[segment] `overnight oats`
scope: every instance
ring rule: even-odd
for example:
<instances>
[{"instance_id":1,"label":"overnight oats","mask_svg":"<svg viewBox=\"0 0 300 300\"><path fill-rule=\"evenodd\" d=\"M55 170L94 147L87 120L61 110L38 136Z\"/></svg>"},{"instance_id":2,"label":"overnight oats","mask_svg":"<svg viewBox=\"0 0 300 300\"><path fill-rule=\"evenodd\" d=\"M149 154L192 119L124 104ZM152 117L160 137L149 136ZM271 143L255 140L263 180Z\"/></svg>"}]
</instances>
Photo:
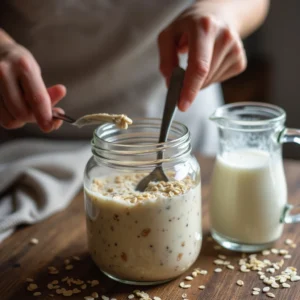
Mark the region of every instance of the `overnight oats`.
<instances>
[{"instance_id":1,"label":"overnight oats","mask_svg":"<svg viewBox=\"0 0 300 300\"><path fill-rule=\"evenodd\" d=\"M164 159L169 161L162 164L169 181L150 182L144 192L136 191L136 187L140 180L149 173L156 163L152 151L157 153L157 144L149 144L149 136L145 135L146 125L145 129L135 122L125 133L115 128L114 141L108 144L105 125L99 128L93 141L93 156L87 165L85 179L85 206L87 218L88 247L93 260L104 273L112 278L126 283L143 284L152 284L170 280L178 276L188 269L195 261L199 254L202 240L201 223L201 204L200 169L196 160L190 153L190 141L189 134L175 145L165 145ZM140 136L148 136L146 145L139 139L139 145L143 145L141 149L132 145L130 134L131 129L135 140L136 136L136 127L143 128ZM176 134L188 133L187 128L177 122L175 127L171 129L170 135L176 140ZM152 132L153 140L157 140L157 136L159 132L159 120L154 120L157 124L157 132ZM179 144L182 154L176 156L177 148ZM126 145L124 142L124 135L128 140ZM110 129L109 138L113 137ZM123 142L118 144L118 139Z\"/></svg>"}]
</instances>

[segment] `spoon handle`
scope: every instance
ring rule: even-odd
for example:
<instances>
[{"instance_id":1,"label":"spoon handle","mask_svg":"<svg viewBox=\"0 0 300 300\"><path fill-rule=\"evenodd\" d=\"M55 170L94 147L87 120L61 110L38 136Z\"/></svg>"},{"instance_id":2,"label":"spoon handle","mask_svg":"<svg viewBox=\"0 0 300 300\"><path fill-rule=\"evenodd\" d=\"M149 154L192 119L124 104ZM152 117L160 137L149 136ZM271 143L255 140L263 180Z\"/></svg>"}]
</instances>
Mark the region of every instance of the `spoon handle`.
<instances>
[{"instance_id":1,"label":"spoon handle","mask_svg":"<svg viewBox=\"0 0 300 300\"><path fill-rule=\"evenodd\" d=\"M76 120L64 114L58 113L60 112L52 111L53 120L54 119L59 119L69 123L74 123Z\"/></svg>"},{"instance_id":2,"label":"spoon handle","mask_svg":"<svg viewBox=\"0 0 300 300\"><path fill-rule=\"evenodd\" d=\"M174 117L177 106L178 101L180 97L181 88L182 88L185 71L180 67L176 67L173 71L171 78L169 87L167 95L164 109L162 122L160 134L159 139L159 143L163 143L166 142L170 127L171 124ZM158 159L162 159L163 154L161 150L158 153Z\"/></svg>"}]
</instances>

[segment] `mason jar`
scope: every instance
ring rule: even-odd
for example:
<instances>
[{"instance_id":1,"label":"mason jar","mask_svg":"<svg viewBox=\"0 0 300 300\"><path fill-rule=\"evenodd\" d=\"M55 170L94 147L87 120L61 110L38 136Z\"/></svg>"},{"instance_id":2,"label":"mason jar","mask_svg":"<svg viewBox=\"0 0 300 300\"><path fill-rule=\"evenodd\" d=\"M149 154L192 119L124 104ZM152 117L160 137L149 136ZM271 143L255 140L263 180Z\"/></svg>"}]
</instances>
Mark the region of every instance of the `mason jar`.
<instances>
[{"instance_id":1,"label":"mason jar","mask_svg":"<svg viewBox=\"0 0 300 300\"><path fill-rule=\"evenodd\" d=\"M107 124L99 127L95 130L92 142L92 156L86 165L84 180L85 205L87 228L88 246L91 257L102 272L112 279L129 284L155 284L171 280L186 271L195 261L199 254L202 240L201 223L201 194L200 167L196 159L191 153L191 147L190 134L186 126L177 122L173 122L169 135L168 141L164 143L157 143L159 136L161 124L161 119L138 119L126 130L120 130L115 125ZM151 182L143 193L135 190L139 181L157 166L161 166L169 181Z\"/></svg>"}]
</instances>

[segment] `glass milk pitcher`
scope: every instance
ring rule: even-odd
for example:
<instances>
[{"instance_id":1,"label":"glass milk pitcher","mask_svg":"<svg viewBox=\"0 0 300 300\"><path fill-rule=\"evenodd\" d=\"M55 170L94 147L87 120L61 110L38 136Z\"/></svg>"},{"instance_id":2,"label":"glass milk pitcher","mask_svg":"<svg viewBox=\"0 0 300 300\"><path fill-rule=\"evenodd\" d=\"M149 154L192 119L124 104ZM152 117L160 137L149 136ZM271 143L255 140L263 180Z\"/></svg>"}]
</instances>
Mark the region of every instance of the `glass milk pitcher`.
<instances>
[{"instance_id":1,"label":"glass milk pitcher","mask_svg":"<svg viewBox=\"0 0 300 300\"><path fill-rule=\"evenodd\" d=\"M221 107L211 116L211 120L215 122L219 129L220 141L220 148L217 156L212 178L210 194L210 212L212 237L225 248L237 251L250 252L257 251L267 248L282 235L283 223L294 223L300 221L300 215L288 215L293 206L287 203L287 189L282 158L282 143L293 142L300 144L300 130L284 128L284 124L286 117L285 111L277 106L262 103L244 102L243 103L231 104Z\"/></svg>"}]
</instances>

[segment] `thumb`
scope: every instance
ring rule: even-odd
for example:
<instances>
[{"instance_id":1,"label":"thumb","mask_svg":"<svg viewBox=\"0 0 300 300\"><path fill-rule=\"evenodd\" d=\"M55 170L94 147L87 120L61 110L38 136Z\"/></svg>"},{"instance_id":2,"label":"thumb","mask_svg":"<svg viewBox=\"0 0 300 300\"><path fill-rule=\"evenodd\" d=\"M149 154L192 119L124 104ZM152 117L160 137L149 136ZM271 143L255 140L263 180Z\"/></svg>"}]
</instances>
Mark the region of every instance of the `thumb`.
<instances>
[{"instance_id":1,"label":"thumb","mask_svg":"<svg viewBox=\"0 0 300 300\"><path fill-rule=\"evenodd\" d=\"M48 93L50 97L52 106L55 106L61 99L65 97L66 93L66 87L64 85L59 84L52 86L48 88L47 89Z\"/></svg>"}]
</instances>

